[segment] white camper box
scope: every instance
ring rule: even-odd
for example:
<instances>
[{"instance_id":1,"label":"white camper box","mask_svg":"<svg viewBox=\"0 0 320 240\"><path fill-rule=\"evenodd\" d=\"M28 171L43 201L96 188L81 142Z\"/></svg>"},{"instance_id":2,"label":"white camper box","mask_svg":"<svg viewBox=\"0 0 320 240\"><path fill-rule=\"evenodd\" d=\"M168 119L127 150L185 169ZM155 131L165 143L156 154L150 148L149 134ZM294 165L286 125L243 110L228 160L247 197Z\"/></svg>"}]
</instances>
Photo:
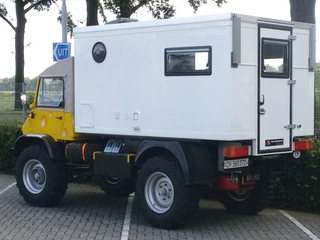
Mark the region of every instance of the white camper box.
<instances>
[{"instance_id":1,"label":"white camper box","mask_svg":"<svg viewBox=\"0 0 320 240\"><path fill-rule=\"evenodd\" d=\"M75 45L75 132L82 133L146 137L227 141L246 140L252 141L252 155L271 153L293 151L293 138L313 135L313 98L315 55L314 25L281 21L234 14L222 14L179 19L160 20L79 28L74 31ZM93 57L95 53L101 58L96 62ZM186 67L182 66L186 61L190 65ZM93 47L101 44L98 51ZM102 46L105 46L105 60Z\"/></svg>"}]
</instances>

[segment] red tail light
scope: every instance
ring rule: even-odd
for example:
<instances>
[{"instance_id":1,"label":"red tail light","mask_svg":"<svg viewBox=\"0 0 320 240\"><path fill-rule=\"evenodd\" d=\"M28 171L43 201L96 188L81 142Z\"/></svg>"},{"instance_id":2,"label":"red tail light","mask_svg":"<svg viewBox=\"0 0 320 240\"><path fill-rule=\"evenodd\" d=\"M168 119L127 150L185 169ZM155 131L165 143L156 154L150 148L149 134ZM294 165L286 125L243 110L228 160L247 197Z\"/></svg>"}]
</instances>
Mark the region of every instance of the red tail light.
<instances>
[{"instance_id":1,"label":"red tail light","mask_svg":"<svg viewBox=\"0 0 320 240\"><path fill-rule=\"evenodd\" d=\"M295 141L294 144L294 150L297 151L308 150L312 149L312 141L310 140L305 140L303 141Z\"/></svg>"},{"instance_id":2,"label":"red tail light","mask_svg":"<svg viewBox=\"0 0 320 240\"><path fill-rule=\"evenodd\" d=\"M230 158L241 157L245 157L251 155L251 147L249 146L240 146L238 147L233 147L225 148L224 151L224 157Z\"/></svg>"}]
</instances>

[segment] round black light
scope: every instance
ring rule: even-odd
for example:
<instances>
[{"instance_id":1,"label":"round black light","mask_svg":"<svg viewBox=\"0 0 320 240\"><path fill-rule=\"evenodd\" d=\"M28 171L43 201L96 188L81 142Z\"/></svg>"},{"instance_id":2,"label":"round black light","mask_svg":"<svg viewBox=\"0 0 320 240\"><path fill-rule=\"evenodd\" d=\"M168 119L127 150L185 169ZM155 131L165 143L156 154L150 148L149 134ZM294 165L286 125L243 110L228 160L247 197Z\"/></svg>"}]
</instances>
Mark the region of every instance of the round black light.
<instances>
[{"instance_id":1,"label":"round black light","mask_svg":"<svg viewBox=\"0 0 320 240\"><path fill-rule=\"evenodd\" d=\"M93 47L92 52L93 59L98 63L102 63L105 60L107 52L105 45L101 42L97 42Z\"/></svg>"}]
</instances>

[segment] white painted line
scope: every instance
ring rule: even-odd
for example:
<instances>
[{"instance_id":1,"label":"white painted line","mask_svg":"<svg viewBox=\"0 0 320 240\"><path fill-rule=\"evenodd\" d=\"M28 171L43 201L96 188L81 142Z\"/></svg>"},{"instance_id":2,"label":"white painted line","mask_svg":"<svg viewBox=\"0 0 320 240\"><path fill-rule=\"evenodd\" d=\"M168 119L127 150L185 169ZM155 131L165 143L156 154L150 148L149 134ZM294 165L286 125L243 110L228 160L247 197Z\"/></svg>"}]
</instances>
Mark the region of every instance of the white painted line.
<instances>
[{"instance_id":1,"label":"white painted line","mask_svg":"<svg viewBox=\"0 0 320 240\"><path fill-rule=\"evenodd\" d=\"M286 217L298 227L313 240L320 240L316 235L315 235L308 229L297 220L285 211L283 210L279 210L280 212L281 213Z\"/></svg>"},{"instance_id":2,"label":"white painted line","mask_svg":"<svg viewBox=\"0 0 320 240\"><path fill-rule=\"evenodd\" d=\"M11 184L2 190L0 191L0 195L1 195L7 191L11 188L16 185L16 182L15 182Z\"/></svg>"},{"instance_id":3,"label":"white painted line","mask_svg":"<svg viewBox=\"0 0 320 240\"><path fill-rule=\"evenodd\" d=\"M128 240L129 236L130 227L131 217L133 201L134 197L134 193L133 193L129 195L127 204L126 211L123 223L123 227L121 235L121 240Z\"/></svg>"}]
</instances>

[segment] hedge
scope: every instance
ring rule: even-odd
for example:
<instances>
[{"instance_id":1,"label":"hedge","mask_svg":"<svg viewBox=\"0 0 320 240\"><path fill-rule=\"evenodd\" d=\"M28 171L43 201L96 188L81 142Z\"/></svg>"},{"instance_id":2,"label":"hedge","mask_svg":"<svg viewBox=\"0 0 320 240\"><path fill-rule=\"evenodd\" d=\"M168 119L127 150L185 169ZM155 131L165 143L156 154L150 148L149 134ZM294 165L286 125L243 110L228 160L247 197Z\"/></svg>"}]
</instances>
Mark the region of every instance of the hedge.
<instances>
[{"instance_id":1,"label":"hedge","mask_svg":"<svg viewBox=\"0 0 320 240\"><path fill-rule=\"evenodd\" d=\"M21 124L16 122L0 122L0 171L3 172L13 172L15 166L15 162L13 158L11 157L10 150L13 146L16 139L16 132L20 130L21 126Z\"/></svg>"},{"instance_id":2,"label":"hedge","mask_svg":"<svg viewBox=\"0 0 320 240\"><path fill-rule=\"evenodd\" d=\"M288 167L285 171L281 173L281 178L278 178L276 182L275 195L273 202L274 206L298 210L302 210L306 211L320 213L320 193L319 189L320 185L320 140L315 138L313 141L313 149L300 158L293 164L288 166Z\"/></svg>"}]
</instances>

